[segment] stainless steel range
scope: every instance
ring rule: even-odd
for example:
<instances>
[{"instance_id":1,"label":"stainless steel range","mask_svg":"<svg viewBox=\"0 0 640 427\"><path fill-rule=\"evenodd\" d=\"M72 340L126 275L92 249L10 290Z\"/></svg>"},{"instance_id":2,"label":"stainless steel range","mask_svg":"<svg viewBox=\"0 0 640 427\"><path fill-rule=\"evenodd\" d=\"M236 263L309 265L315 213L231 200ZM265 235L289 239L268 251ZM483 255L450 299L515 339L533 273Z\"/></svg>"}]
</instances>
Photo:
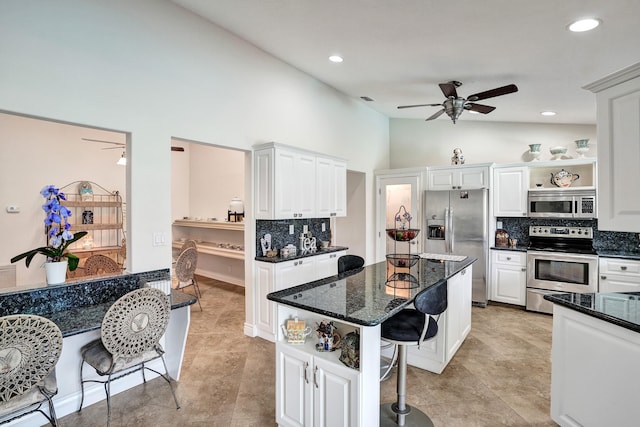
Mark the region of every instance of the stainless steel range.
<instances>
[{"instance_id":1,"label":"stainless steel range","mask_svg":"<svg viewBox=\"0 0 640 427\"><path fill-rule=\"evenodd\" d=\"M526 310L552 314L553 304L543 298L545 294L569 292L580 293L590 293L597 292L598 282L598 257L592 246L593 240L593 229L589 227L538 226L529 226L529 246L527 252L527 281Z\"/></svg>"}]
</instances>

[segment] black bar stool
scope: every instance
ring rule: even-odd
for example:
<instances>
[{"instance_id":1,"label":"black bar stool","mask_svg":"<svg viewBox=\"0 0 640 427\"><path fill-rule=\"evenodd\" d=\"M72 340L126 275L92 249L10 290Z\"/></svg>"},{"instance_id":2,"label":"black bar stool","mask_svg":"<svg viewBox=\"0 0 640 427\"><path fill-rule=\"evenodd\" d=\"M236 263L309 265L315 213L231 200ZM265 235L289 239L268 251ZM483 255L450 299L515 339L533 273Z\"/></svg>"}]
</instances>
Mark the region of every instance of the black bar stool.
<instances>
[{"instance_id":1,"label":"black bar stool","mask_svg":"<svg viewBox=\"0 0 640 427\"><path fill-rule=\"evenodd\" d=\"M383 339L398 346L397 402L382 404L380 412L380 426L410 426L433 427L431 419L423 412L406 404L407 345L419 345L423 342L435 338L438 332L438 320L440 316L447 308L447 281L443 280L420 292L415 298L414 303L415 309L405 309L383 322L381 326L381 335Z\"/></svg>"},{"instance_id":2,"label":"black bar stool","mask_svg":"<svg viewBox=\"0 0 640 427\"><path fill-rule=\"evenodd\" d=\"M338 274L341 274L345 272L357 269L363 267L364 263L364 259L362 257L355 255L342 255L338 260Z\"/></svg>"}]
</instances>

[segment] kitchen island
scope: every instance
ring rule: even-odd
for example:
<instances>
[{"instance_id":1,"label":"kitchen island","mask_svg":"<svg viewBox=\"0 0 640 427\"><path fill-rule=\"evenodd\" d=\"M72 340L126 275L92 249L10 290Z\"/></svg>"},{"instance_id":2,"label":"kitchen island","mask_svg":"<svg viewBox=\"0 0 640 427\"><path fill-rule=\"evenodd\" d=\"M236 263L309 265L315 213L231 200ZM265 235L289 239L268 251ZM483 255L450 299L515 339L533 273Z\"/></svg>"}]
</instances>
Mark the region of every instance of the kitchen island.
<instances>
[{"instance_id":1,"label":"kitchen island","mask_svg":"<svg viewBox=\"0 0 640 427\"><path fill-rule=\"evenodd\" d=\"M475 258L466 258L463 262L422 259L412 268L395 268L385 261L345 273L268 294L266 298L277 303L277 322L282 327L291 319L304 320L312 332L303 343L289 343L281 327L276 340L276 422L281 426L326 425L357 426L378 426L380 418L380 359L381 351L380 324L409 305L420 291L446 280L448 292L448 308L439 321L440 331L437 338L421 346L421 359L428 359L436 372L441 372L463 342L470 330L471 316L471 269ZM318 339L314 331L322 321L333 322L343 340L347 335L359 338L359 360L352 368L340 362L341 348L334 351L316 351Z\"/></svg>"},{"instance_id":2,"label":"kitchen island","mask_svg":"<svg viewBox=\"0 0 640 427\"><path fill-rule=\"evenodd\" d=\"M640 394L640 315L640 292L623 293L573 293L548 295L544 298L554 303L552 349L551 414L552 419L562 426L638 426L638 416L636 412L637 398Z\"/></svg>"}]
</instances>

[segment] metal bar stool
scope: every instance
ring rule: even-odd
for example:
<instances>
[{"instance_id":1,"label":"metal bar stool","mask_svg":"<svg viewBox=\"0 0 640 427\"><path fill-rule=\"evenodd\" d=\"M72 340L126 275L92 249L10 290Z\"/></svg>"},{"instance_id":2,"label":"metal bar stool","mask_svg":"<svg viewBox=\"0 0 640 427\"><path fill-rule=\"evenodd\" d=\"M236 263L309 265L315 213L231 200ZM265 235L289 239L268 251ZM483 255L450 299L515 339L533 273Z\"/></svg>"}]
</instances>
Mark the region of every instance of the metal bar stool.
<instances>
[{"instance_id":1,"label":"metal bar stool","mask_svg":"<svg viewBox=\"0 0 640 427\"><path fill-rule=\"evenodd\" d=\"M355 255L342 255L338 260L338 274L357 269L363 267L364 263L364 259L362 257Z\"/></svg>"},{"instance_id":2,"label":"metal bar stool","mask_svg":"<svg viewBox=\"0 0 640 427\"><path fill-rule=\"evenodd\" d=\"M443 280L420 292L415 298L414 303L415 309L405 309L383 322L381 326L381 335L383 339L398 346L397 399L395 403L381 404L380 421L380 426L411 426L432 427L433 423L427 415L421 411L406 404L407 345L418 345L435 337L438 332L438 322L440 315L447 309L447 280Z\"/></svg>"}]
</instances>

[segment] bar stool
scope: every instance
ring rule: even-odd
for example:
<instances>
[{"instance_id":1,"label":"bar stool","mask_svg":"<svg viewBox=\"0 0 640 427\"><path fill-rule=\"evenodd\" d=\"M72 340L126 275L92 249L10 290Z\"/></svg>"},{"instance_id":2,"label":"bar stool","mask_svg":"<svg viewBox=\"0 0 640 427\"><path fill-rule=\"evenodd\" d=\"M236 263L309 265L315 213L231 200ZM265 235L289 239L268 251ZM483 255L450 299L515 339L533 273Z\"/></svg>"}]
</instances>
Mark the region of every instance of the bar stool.
<instances>
[{"instance_id":1,"label":"bar stool","mask_svg":"<svg viewBox=\"0 0 640 427\"><path fill-rule=\"evenodd\" d=\"M447 309L447 283L445 279L422 291L415 297L414 302L415 309L405 309L383 322L381 326L381 335L383 339L398 346L397 402L382 404L380 412L380 426L411 426L432 427L433 423L427 415L421 411L406 404L407 345L418 345L435 337L438 332L438 322L440 315Z\"/></svg>"},{"instance_id":2,"label":"bar stool","mask_svg":"<svg viewBox=\"0 0 640 427\"><path fill-rule=\"evenodd\" d=\"M60 356L63 344L62 332L56 324L48 319L34 315L19 314L0 317L0 425L34 412L39 412L48 419L54 427L58 425L52 398L57 392L57 385L55 371L55 367ZM48 406L49 414L43 411L41 407L46 402Z\"/></svg>"},{"instance_id":3,"label":"bar stool","mask_svg":"<svg viewBox=\"0 0 640 427\"><path fill-rule=\"evenodd\" d=\"M342 255L338 260L338 274L357 269L363 267L364 263L364 259L362 257L355 255Z\"/></svg>"}]
</instances>

